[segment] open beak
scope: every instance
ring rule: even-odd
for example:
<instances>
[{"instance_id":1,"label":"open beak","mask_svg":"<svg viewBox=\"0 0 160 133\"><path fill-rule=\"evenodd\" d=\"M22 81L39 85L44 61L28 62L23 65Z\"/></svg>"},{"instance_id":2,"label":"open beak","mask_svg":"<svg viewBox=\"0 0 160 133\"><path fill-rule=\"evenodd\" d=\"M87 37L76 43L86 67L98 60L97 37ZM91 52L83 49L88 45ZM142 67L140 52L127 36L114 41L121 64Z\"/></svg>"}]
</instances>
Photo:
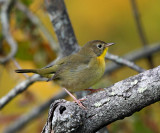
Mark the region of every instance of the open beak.
<instances>
[{"instance_id":1,"label":"open beak","mask_svg":"<svg viewBox=\"0 0 160 133\"><path fill-rule=\"evenodd\" d=\"M106 42L105 47L108 47L115 44L116 43L107 43Z\"/></svg>"}]
</instances>

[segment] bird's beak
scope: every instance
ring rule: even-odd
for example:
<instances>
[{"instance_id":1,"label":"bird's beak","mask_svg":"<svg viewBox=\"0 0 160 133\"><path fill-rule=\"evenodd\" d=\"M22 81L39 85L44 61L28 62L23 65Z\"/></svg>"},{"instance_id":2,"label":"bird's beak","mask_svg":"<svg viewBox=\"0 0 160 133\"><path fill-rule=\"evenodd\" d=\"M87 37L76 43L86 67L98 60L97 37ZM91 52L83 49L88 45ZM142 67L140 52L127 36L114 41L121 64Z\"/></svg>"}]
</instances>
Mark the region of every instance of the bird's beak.
<instances>
[{"instance_id":1,"label":"bird's beak","mask_svg":"<svg viewBox=\"0 0 160 133\"><path fill-rule=\"evenodd\" d=\"M116 43L107 43L106 42L105 47L108 47L115 44Z\"/></svg>"}]
</instances>

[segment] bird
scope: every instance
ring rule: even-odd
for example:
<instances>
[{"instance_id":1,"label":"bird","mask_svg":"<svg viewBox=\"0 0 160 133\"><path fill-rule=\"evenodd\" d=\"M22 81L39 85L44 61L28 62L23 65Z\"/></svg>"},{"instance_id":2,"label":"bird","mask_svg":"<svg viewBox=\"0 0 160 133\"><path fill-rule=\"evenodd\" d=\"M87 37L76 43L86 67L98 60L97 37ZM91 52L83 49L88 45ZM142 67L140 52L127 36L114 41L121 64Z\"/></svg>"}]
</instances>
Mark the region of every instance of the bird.
<instances>
[{"instance_id":1,"label":"bird","mask_svg":"<svg viewBox=\"0 0 160 133\"><path fill-rule=\"evenodd\" d=\"M81 100L76 99L76 98L72 93L79 91L81 91L87 89L93 85L100 80L104 73L105 69L105 56L108 50L108 47L116 43L105 43L104 41L98 40L88 41L84 46L82 46L78 52L62 58L57 61L56 61L54 65L49 67L37 69L18 69L14 71L17 73L34 73L38 74L43 77L45 77L49 80L46 81L53 81L61 86L74 100L80 107L84 108L86 108L82 105Z\"/></svg>"}]
</instances>

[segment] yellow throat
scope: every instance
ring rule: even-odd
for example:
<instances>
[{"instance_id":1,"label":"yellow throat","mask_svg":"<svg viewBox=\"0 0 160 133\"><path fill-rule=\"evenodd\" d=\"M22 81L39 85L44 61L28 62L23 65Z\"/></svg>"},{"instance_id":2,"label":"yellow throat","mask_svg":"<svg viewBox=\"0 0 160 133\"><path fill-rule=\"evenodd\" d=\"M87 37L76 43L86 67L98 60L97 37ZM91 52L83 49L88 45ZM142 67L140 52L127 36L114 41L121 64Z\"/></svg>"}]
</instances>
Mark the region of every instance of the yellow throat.
<instances>
[{"instance_id":1,"label":"yellow throat","mask_svg":"<svg viewBox=\"0 0 160 133\"><path fill-rule=\"evenodd\" d=\"M108 50L108 47L106 47L102 54L99 56L97 58L98 61L100 66L104 68L105 68L105 56Z\"/></svg>"}]
</instances>

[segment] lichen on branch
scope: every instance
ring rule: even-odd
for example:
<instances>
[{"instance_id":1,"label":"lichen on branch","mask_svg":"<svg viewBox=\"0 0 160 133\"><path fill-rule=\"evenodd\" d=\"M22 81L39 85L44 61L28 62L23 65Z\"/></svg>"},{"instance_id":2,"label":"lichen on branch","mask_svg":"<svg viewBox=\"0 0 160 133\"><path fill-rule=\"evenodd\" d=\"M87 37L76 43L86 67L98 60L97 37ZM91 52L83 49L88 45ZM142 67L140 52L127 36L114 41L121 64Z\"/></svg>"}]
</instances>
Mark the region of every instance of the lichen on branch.
<instances>
[{"instance_id":1,"label":"lichen on branch","mask_svg":"<svg viewBox=\"0 0 160 133\"><path fill-rule=\"evenodd\" d=\"M160 66L149 70L116 83L112 86L107 88L103 91L86 96L86 100L81 103L87 108L86 110L79 107L77 104L63 100L58 100L51 105L49 112L49 116L45 127L44 128L43 132L50 131L54 130L55 133L61 133L65 132L72 133L70 132L87 133L93 133L97 131L103 127L117 120L119 120L129 116L147 106L160 100Z\"/></svg>"}]
</instances>

